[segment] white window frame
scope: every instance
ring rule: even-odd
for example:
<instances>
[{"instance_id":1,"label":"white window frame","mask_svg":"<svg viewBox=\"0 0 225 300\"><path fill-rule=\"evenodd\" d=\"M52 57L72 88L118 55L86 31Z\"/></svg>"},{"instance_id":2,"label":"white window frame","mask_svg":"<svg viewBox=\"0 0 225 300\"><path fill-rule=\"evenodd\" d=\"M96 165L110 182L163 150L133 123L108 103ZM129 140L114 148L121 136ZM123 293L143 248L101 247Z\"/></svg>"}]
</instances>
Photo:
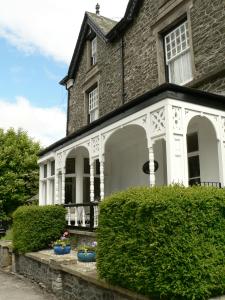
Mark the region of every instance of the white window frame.
<instances>
[{"instance_id":1,"label":"white window frame","mask_svg":"<svg viewBox=\"0 0 225 300\"><path fill-rule=\"evenodd\" d=\"M164 47L166 62L167 67L168 65L169 81L169 82L177 84L183 85L189 82L193 79L193 72L191 62L191 52L189 34L188 21L186 20L168 33L164 37ZM180 58L180 70L183 76L184 77L185 77L184 73L185 67L182 63L181 57L185 55L188 56L190 69L187 72L186 78L178 82L174 82L171 69L174 62L179 60Z\"/></svg>"},{"instance_id":2,"label":"white window frame","mask_svg":"<svg viewBox=\"0 0 225 300\"><path fill-rule=\"evenodd\" d=\"M91 45L91 65L95 65L97 62L97 38L96 36L93 40L92 38Z\"/></svg>"},{"instance_id":3,"label":"white window frame","mask_svg":"<svg viewBox=\"0 0 225 300\"><path fill-rule=\"evenodd\" d=\"M200 157L199 142L199 135L198 131L193 131L195 132L188 133L187 136L193 134L197 134L198 142L198 150L190 152L187 153L188 161L188 166L189 164L189 158L193 157L198 156L199 160L199 169L200 167ZM189 177L189 182L190 180L199 179L201 183L201 168L200 171L199 176L195 177ZM187 147L188 149L188 145L187 143ZM188 141L187 142L188 144ZM189 166L188 167L189 169Z\"/></svg>"},{"instance_id":4,"label":"white window frame","mask_svg":"<svg viewBox=\"0 0 225 300\"><path fill-rule=\"evenodd\" d=\"M98 119L99 117L99 109L98 104L99 100L98 93L98 87L97 87L88 93L88 104L89 112L90 120L89 118L90 123Z\"/></svg>"}]
</instances>

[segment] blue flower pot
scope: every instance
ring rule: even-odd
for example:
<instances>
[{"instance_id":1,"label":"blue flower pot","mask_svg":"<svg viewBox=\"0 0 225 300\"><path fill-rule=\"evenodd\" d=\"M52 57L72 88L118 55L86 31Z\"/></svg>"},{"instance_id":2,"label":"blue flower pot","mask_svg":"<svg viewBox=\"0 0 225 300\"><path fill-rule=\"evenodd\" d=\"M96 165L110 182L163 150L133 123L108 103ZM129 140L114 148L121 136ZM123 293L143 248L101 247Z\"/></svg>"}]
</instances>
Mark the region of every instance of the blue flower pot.
<instances>
[{"instance_id":1,"label":"blue flower pot","mask_svg":"<svg viewBox=\"0 0 225 300\"><path fill-rule=\"evenodd\" d=\"M53 250L54 248L54 253L57 255L63 255L64 253L64 247L60 246L61 245L58 245L54 246Z\"/></svg>"},{"instance_id":2,"label":"blue flower pot","mask_svg":"<svg viewBox=\"0 0 225 300\"><path fill-rule=\"evenodd\" d=\"M69 254L71 250L71 246L69 245L68 245L64 247L64 254Z\"/></svg>"},{"instance_id":3,"label":"blue flower pot","mask_svg":"<svg viewBox=\"0 0 225 300\"><path fill-rule=\"evenodd\" d=\"M83 262L95 262L96 260L96 252L92 251L86 251L86 252L81 250L80 251L79 250L77 254L78 260L78 261Z\"/></svg>"},{"instance_id":4,"label":"blue flower pot","mask_svg":"<svg viewBox=\"0 0 225 300\"><path fill-rule=\"evenodd\" d=\"M68 245L68 246L63 247L59 245L55 245L53 249L54 249L54 253L57 255L60 255L69 254L71 250L71 246Z\"/></svg>"}]
</instances>

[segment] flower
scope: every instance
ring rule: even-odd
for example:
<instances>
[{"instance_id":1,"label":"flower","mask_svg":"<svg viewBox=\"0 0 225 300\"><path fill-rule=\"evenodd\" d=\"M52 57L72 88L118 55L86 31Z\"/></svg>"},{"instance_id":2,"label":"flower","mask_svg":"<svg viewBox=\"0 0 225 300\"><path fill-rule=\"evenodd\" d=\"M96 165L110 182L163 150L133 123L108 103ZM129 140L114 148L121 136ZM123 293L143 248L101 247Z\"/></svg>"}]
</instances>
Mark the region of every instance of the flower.
<instances>
[{"instance_id":1,"label":"flower","mask_svg":"<svg viewBox=\"0 0 225 300\"><path fill-rule=\"evenodd\" d=\"M83 244L78 247L77 250L83 252L87 253L89 251L95 252L96 250L97 245L97 241L94 241L88 244Z\"/></svg>"},{"instance_id":2,"label":"flower","mask_svg":"<svg viewBox=\"0 0 225 300\"><path fill-rule=\"evenodd\" d=\"M61 237L59 237L61 238L52 243L52 246L59 246L63 247L70 246L71 242L70 244L70 239L69 237L70 235L68 231L65 231Z\"/></svg>"}]
</instances>

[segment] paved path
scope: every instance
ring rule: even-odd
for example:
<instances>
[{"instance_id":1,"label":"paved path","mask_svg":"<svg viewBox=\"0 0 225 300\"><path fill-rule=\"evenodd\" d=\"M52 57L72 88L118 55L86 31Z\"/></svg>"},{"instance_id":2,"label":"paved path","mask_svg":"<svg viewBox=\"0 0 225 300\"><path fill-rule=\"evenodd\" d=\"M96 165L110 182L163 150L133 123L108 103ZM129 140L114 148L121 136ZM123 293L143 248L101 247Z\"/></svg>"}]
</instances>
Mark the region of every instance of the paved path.
<instances>
[{"instance_id":1,"label":"paved path","mask_svg":"<svg viewBox=\"0 0 225 300\"><path fill-rule=\"evenodd\" d=\"M37 285L26 279L21 277L18 277L15 275L10 274L0 271L0 300L56 300L56 299L53 295L46 292Z\"/></svg>"}]
</instances>

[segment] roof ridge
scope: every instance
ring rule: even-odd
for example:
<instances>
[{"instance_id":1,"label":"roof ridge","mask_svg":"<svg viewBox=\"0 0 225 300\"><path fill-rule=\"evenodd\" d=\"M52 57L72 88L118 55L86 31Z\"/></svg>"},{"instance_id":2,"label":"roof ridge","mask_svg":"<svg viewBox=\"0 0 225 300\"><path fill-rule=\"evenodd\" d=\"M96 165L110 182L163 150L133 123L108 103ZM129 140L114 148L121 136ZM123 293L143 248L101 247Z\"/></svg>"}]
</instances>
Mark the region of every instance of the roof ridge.
<instances>
[{"instance_id":1,"label":"roof ridge","mask_svg":"<svg viewBox=\"0 0 225 300\"><path fill-rule=\"evenodd\" d=\"M98 15L94 13L87 11L85 12L89 15L90 14L92 16L94 16L99 18L103 18L110 21L117 23L119 22L115 20L108 17L102 16L103 15Z\"/></svg>"}]
</instances>

